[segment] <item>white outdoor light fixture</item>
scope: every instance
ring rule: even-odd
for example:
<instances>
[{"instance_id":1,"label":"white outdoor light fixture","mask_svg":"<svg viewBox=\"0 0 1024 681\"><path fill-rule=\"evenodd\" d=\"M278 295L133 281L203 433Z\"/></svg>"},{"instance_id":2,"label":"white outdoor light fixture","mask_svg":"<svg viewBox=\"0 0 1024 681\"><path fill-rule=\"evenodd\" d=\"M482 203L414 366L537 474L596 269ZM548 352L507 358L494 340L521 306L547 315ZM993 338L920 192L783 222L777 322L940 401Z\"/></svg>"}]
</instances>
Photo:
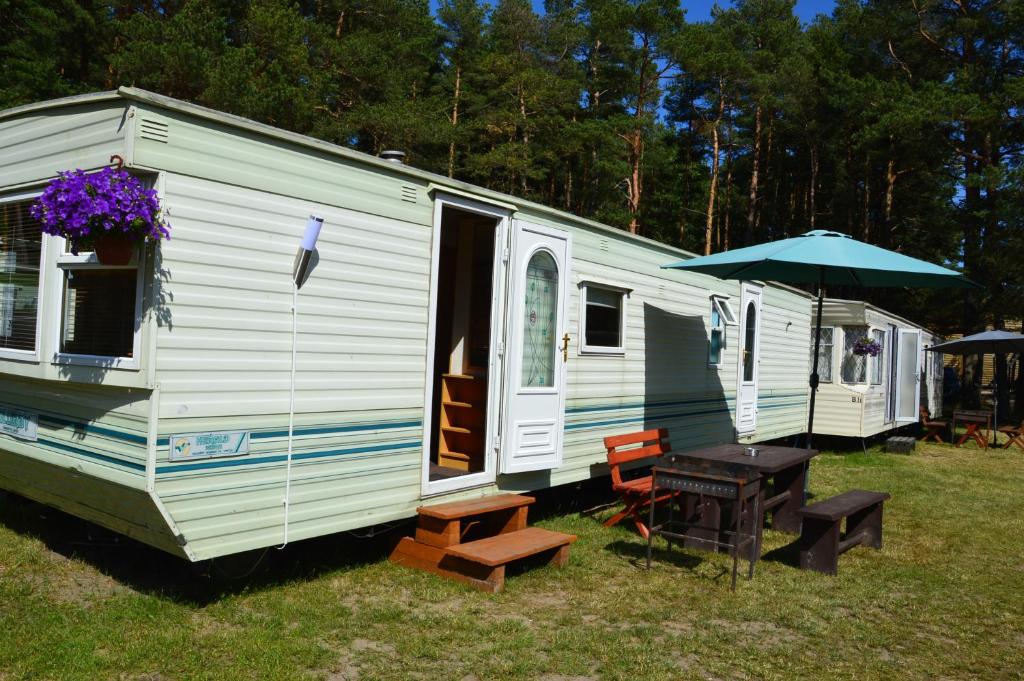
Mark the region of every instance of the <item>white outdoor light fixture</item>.
<instances>
[{"instance_id":1,"label":"white outdoor light fixture","mask_svg":"<svg viewBox=\"0 0 1024 681\"><path fill-rule=\"evenodd\" d=\"M307 273L312 255L315 250L317 241L325 218L310 214L296 257L293 273L293 278L297 287L301 287Z\"/></svg>"}]
</instances>

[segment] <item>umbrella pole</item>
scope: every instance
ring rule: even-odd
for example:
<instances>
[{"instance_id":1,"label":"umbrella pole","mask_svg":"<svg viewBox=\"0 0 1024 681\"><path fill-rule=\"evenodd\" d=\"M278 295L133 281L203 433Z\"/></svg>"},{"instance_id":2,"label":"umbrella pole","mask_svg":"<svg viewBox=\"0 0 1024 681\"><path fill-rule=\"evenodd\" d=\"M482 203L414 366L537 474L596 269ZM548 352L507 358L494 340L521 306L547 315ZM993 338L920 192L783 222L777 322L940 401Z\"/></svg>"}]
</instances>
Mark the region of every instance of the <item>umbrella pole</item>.
<instances>
[{"instance_id":1,"label":"umbrella pole","mask_svg":"<svg viewBox=\"0 0 1024 681\"><path fill-rule=\"evenodd\" d=\"M819 383L818 371L823 298L824 294L825 278L824 268L822 269L818 294L814 350L812 364L812 371L809 382L811 391L810 396L808 422L808 429L806 441L806 446L809 450L813 445L813 426L816 396Z\"/></svg>"}]
</instances>

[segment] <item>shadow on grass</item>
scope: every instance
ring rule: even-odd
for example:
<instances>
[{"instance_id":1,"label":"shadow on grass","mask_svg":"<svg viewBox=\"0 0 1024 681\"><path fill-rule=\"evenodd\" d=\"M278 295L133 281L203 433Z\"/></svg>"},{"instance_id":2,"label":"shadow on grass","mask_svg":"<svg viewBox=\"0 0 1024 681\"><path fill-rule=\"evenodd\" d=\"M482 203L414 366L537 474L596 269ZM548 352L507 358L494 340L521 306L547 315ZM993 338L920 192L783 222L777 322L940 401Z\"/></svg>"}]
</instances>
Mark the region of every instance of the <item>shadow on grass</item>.
<instances>
[{"instance_id":1,"label":"shadow on grass","mask_svg":"<svg viewBox=\"0 0 1024 681\"><path fill-rule=\"evenodd\" d=\"M60 511L13 494L0 492L0 525L24 537L39 540L57 558L81 560L111 578L136 591L184 604L204 606L232 594L255 591L314 578L325 573L348 569L386 559L407 524L364 538L344 533L291 543L282 551L274 547L193 563Z\"/></svg>"},{"instance_id":2,"label":"shadow on grass","mask_svg":"<svg viewBox=\"0 0 1024 681\"><path fill-rule=\"evenodd\" d=\"M61 511L0 490L0 525L23 537L38 539L56 557L83 561L105 575L134 590L184 604L204 606L227 596L313 579L326 573L349 569L386 560L400 537L414 534L414 518L388 526L335 534L291 543L282 550L272 547L193 563ZM600 504L607 505L613 501L608 477L529 493L537 499L530 509L530 522L581 512ZM513 570L511 574L533 567L529 561Z\"/></svg>"}]
</instances>

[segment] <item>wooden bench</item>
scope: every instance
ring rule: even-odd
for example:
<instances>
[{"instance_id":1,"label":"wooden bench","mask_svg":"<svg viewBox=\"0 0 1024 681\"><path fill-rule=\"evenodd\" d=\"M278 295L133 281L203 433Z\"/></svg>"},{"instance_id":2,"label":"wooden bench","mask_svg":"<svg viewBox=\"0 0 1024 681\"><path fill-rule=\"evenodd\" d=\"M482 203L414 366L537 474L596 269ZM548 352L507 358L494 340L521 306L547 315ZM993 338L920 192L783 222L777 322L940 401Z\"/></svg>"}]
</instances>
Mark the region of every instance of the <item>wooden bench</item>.
<instances>
[{"instance_id":1,"label":"wooden bench","mask_svg":"<svg viewBox=\"0 0 1024 681\"><path fill-rule=\"evenodd\" d=\"M420 569L463 582L484 591L497 592L503 590L506 566L513 562L537 556L547 559L548 563L561 567L567 564L570 544L576 540L575 536L526 525L528 506L535 500L531 497L512 494L419 507L416 537L403 537L390 556L391 562Z\"/></svg>"},{"instance_id":2,"label":"wooden bench","mask_svg":"<svg viewBox=\"0 0 1024 681\"><path fill-rule=\"evenodd\" d=\"M852 490L804 507L797 512L803 517L803 526L799 541L800 563L801 569L813 570L833 575L837 573L838 556L853 547L862 544L878 549L882 547L883 502L891 498L888 493L859 490ZM846 517L846 533L841 538L840 525Z\"/></svg>"}]
</instances>

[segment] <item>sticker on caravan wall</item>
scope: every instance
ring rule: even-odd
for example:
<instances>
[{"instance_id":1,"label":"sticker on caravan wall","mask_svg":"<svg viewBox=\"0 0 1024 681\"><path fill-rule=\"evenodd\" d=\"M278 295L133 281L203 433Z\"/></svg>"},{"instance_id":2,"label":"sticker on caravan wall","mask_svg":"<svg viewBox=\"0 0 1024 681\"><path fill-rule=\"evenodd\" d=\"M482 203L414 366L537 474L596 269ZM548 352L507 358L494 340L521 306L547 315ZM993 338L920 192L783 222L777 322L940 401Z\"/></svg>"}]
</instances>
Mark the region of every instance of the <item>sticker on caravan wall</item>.
<instances>
[{"instance_id":1,"label":"sticker on caravan wall","mask_svg":"<svg viewBox=\"0 0 1024 681\"><path fill-rule=\"evenodd\" d=\"M38 414L34 414L2 408L0 408L0 433L6 434L16 438L32 441L37 441L38 418Z\"/></svg>"},{"instance_id":2,"label":"sticker on caravan wall","mask_svg":"<svg viewBox=\"0 0 1024 681\"><path fill-rule=\"evenodd\" d=\"M175 461L243 455L249 453L249 432L212 432L208 433L199 433L170 436L170 446L169 459Z\"/></svg>"}]
</instances>

